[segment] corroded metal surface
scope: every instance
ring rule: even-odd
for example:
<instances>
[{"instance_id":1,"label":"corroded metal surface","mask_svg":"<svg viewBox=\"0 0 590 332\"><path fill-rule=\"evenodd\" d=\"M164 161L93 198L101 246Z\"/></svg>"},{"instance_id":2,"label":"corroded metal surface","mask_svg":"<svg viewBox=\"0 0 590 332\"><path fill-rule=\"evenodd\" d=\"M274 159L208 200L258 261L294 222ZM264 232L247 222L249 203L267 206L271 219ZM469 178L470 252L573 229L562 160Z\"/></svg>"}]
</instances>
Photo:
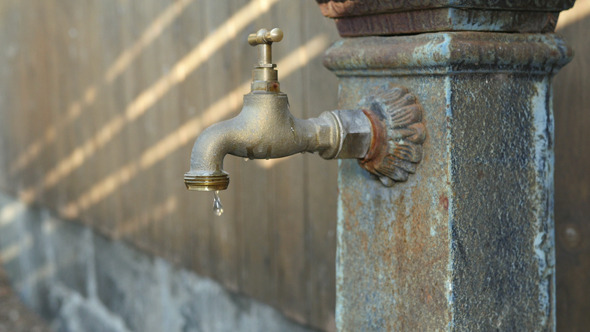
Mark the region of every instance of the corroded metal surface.
<instances>
[{"instance_id":1,"label":"corroded metal surface","mask_svg":"<svg viewBox=\"0 0 590 332\"><path fill-rule=\"evenodd\" d=\"M396 38L368 37L364 38L344 39L337 42L326 52L324 63L326 67L341 77L368 76L398 76L409 75L450 74L461 72L480 73L518 72L535 74L554 73L569 61L573 53L561 39L552 34L516 34L449 32L448 33L426 34Z\"/></svg>"},{"instance_id":2,"label":"corroded metal surface","mask_svg":"<svg viewBox=\"0 0 590 332\"><path fill-rule=\"evenodd\" d=\"M460 30L475 31L528 32L553 32L560 11L569 8L573 5L574 0L550 1L470 1L466 0L448 1L421 1L415 0L401 1L355 0L317 0L324 15L335 19L340 35L345 36L393 35L427 32Z\"/></svg>"},{"instance_id":3,"label":"corroded metal surface","mask_svg":"<svg viewBox=\"0 0 590 332\"><path fill-rule=\"evenodd\" d=\"M476 31L485 30L503 32L554 32L558 17L558 12L532 12L510 11L476 10L468 10L452 8L437 8L437 9L358 16L345 17L336 19L336 25L341 36L346 37L377 35L387 35L410 34L426 32L464 30L469 31Z\"/></svg>"},{"instance_id":4,"label":"corroded metal surface","mask_svg":"<svg viewBox=\"0 0 590 332\"><path fill-rule=\"evenodd\" d=\"M423 112L422 107L414 95L402 86L387 85L374 91L361 101L361 107L368 107L365 113L371 121L374 135L370 150L360 162L361 166L378 177L384 185L391 186L396 182L402 182L407 180L410 173L415 173L423 154L422 145L426 137L426 129L423 122Z\"/></svg>"},{"instance_id":5,"label":"corroded metal surface","mask_svg":"<svg viewBox=\"0 0 590 332\"><path fill-rule=\"evenodd\" d=\"M385 1L381 0L316 0L320 6L323 14L329 17L338 17L371 14L387 12L394 12L447 7L460 8L490 9L501 10L554 11L561 11L572 7L576 0L559 0L547 1L525 0L516 1L508 0L491 1L479 0L429 0L431 1L419 0Z\"/></svg>"},{"instance_id":6,"label":"corroded metal surface","mask_svg":"<svg viewBox=\"0 0 590 332\"><path fill-rule=\"evenodd\" d=\"M416 174L390 188L384 187L380 182L376 181L355 162L345 161L340 162L339 179L337 270L337 325L340 331L428 331L448 325L450 318L450 305L448 301L447 274L449 255L449 239L445 236L448 218L443 197L449 197L448 190L443 185L448 177L445 162L447 154L442 145L445 137L444 77L401 80L389 77L342 78L340 90L340 103L342 107L355 105L376 87L391 82L402 85L415 92L425 111L424 117L428 122L428 139L424 144L424 157Z\"/></svg>"},{"instance_id":7,"label":"corroded metal surface","mask_svg":"<svg viewBox=\"0 0 590 332\"><path fill-rule=\"evenodd\" d=\"M342 331L527 330L551 330L554 326L554 269L552 201L552 123L550 77L571 57L571 51L554 35L525 35L457 32L401 37L352 39L338 42L327 53L325 64L340 77L340 108L353 108L376 88L391 84L404 86L415 93L423 108L429 135L423 146L424 156L416 175L390 189L373 180L353 161L340 162L337 273L337 325Z\"/></svg>"},{"instance_id":8,"label":"corroded metal surface","mask_svg":"<svg viewBox=\"0 0 590 332\"><path fill-rule=\"evenodd\" d=\"M537 331L554 329L555 319L555 275L553 209L553 120L551 111L550 82L548 76L499 75L479 76L454 76L450 92L452 108L450 139L453 144L450 163L452 196L451 251L453 258L451 262L454 308L454 324L468 331L497 329L513 331L520 330Z\"/></svg>"}]
</instances>

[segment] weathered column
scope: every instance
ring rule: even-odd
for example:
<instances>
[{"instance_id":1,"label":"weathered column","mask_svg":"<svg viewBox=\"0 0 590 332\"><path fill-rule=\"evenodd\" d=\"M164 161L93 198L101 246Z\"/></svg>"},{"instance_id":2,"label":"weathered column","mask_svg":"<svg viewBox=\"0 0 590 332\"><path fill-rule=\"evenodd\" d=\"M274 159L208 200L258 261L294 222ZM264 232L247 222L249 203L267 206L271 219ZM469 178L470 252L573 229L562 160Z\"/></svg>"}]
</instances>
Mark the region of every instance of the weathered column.
<instances>
[{"instance_id":1,"label":"weathered column","mask_svg":"<svg viewBox=\"0 0 590 332\"><path fill-rule=\"evenodd\" d=\"M551 76L571 58L571 51L552 32L560 10L571 7L574 1L514 1L444 0L436 1L318 0L325 15L334 18L342 35L358 37L342 39L328 50L324 64L340 78L339 109L353 109L363 105L365 97L385 87L403 86L416 95L424 110L427 138L423 147L423 160L407 181L387 188L352 161L341 161L339 172L339 191L336 324L341 331L375 331L380 330L427 331L443 330L464 331L542 331L555 329L555 276L553 210L553 129Z\"/></svg>"}]
</instances>

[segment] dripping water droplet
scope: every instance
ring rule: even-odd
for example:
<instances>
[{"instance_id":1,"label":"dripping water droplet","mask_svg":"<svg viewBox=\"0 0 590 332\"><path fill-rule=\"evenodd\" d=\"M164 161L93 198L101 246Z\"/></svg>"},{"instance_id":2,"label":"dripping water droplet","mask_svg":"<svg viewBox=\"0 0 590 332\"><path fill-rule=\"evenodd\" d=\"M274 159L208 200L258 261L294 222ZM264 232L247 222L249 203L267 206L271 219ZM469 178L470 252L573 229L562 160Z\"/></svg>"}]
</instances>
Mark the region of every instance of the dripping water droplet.
<instances>
[{"instance_id":1,"label":"dripping water droplet","mask_svg":"<svg viewBox=\"0 0 590 332\"><path fill-rule=\"evenodd\" d=\"M219 191L215 191L214 195L214 199L213 210L216 216L221 216L223 213L223 207L220 200L219 195Z\"/></svg>"},{"instance_id":2,"label":"dripping water droplet","mask_svg":"<svg viewBox=\"0 0 590 332\"><path fill-rule=\"evenodd\" d=\"M245 162L249 161L249 158L243 158L244 162Z\"/></svg>"}]
</instances>

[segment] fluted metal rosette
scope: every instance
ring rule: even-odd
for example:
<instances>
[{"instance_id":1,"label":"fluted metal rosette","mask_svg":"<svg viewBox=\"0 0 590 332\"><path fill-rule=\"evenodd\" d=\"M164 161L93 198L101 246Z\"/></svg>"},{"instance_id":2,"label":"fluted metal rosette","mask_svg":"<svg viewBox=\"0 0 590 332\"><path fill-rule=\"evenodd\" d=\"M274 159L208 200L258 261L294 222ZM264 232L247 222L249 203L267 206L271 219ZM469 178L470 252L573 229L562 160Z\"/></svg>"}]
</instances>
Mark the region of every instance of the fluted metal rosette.
<instances>
[{"instance_id":1,"label":"fluted metal rosette","mask_svg":"<svg viewBox=\"0 0 590 332\"><path fill-rule=\"evenodd\" d=\"M371 121L373 129L373 141L365 159L359 160L361 166L378 177L384 185L391 186L398 182L407 181L409 175L416 172L418 164L423 158L423 144L426 138L426 130L423 120L423 109L416 97L405 87L397 85L389 85L377 88L375 92L361 101L360 106Z\"/></svg>"}]
</instances>

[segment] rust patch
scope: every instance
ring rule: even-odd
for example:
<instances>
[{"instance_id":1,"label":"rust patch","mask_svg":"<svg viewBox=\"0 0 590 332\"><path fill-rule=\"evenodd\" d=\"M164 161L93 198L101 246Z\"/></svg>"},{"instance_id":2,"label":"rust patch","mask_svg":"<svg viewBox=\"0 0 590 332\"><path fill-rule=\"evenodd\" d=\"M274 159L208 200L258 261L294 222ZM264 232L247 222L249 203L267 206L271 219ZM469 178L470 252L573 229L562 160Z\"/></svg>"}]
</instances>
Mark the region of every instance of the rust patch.
<instances>
[{"instance_id":1,"label":"rust patch","mask_svg":"<svg viewBox=\"0 0 590 332\"><path fill-rule=\"evenodd\" d=\"M368 250L368 237L366 233L364 232L362 232L360 233L361 237L361 243L364 251L367 252Z\"/></svg>"},{"instance_id":2,"label":"rust patch","mask_svg":"<svg viewBox=\"0 0 590 332\"><path fill-rule=\"evenodd\" d=\"M455 10L448 8L440 8L440 9L359 16L344 17L336 19L336 25L341 36L348 37L383 35L397 35L447 31L481 31L483 26L483 30L501 32L515 32L526 33L541 32L546 33L554 31L559 13L533 12L505 11L500 13L481 10L468 11L462 10ZM493 24L487 23L495 16L500 16Z\"/></svg>"},{"instance_id":3,"label":"rust patch","mask_svg":"<svg viewBox=\"0 0 590 332\"><path fill-rule=\"evenodd\" d=\"M513 73L542 74L547 72L554 73L572 59L573 51L556 36L549 34L517 34L495 33L479 33L467 32L451 32L444 34L421 34L400 38L347 38L333 45L326 53L324 64L327 68L338 73L344 73L348 71L361 72L368 76L399 75L420 75L445 74L449 71L467 73L492 73L496 75L504 75L509 71ZM426 95L422 94L421 104L428 101ZM359 48L365 50L362 57L358 53Z\"/></svg>"},{"instance_id":4,"label":"rust patch","mask_svg":"<svg viewBox=\"0 0 590 332\"><path fill-rule=\"evenodd\" d=\"M371 142L371 146L365 158L359 161L362 167L374 174L377 172L375 166L378 165L378 161L383 160L387 154L387 130L382 116L377 113L363 109L363 113L368 117L372 125L373 135Z\"/></svg>"},{"instance_id":5,"label":"rust patch","mask_svg":"<svg viewBox=\"0 0 590 332\"><path fill-rule=\"evenodd\" d=\"M268 91L279 93L280 91L281 93L280 88L280 83L275 81L274 81L269 84Z\"/></svg>"},{"instance_id":6,"label":"rust patch","mask_svg":"<svg viewBox=\"0 0 590 332\"><path fill-rule=\"evenodd\" d=\"M446 195L442 194L439 199L441 206L446 210L444 211L448 211L449 204L449 200L447 196Z\"/></svg>"},{"instance_id":7,"label":"rust patch","mask_svg":"<svg viewBox=\"0 0 590 332\"><path fill-rule=\"evenodd\" d=\"M365 16L377 14L402 12L421 11L427 11L437 9L448 9L451 7L463 10L479 10L484 9L500 11L519 11L523 10L545 12L558 12L572 7L575 1L571 0L544 1L530 0L513 1L509 0L490 1L476 0L448 1L443 0L437 1L421 1L411 0L393 1L371 0L316 0L323 15L332 18L338 18L354 16Z\"/></svg>"},{"instance_id":8,"label":"rust patch","mask_svg":"<svg viewBox=\"0 0 590 332\"><path fill-rule=\"evenodd\" d=\"M422 145L426 136L426 129L423 123L423 111L415 96L402 86L388 85L377 90L377 93L361 103L370 104L371 110L363 109L364 113L370 120L373 130L373 135L370 148L365 158L359 161L361 166L378 177L384 185L391 186L396 182L406 181L410 173L415 173L418 164L422 159Z\"/></svg>"},{"instance_id":9,"label":"rust patch","mask_svg":"<svg viewBox=\"0 0 590 332\"><path fill-rule=\"evenodd\" d=\"M437 195L433 203L430 193L409 184L400 184L393 191L367 180L353 163L345 161L340 168L341 184L340 190L343 212L339 224L342 229L340 241L347 246L340 248L339 263L341 267L338 283L341 287L338 294L343 304L345 317L338 318L344 327L356 330L409 331L434 330L433 326L446 326L450 320L447 314L449 308L446 298L447 263L449 259L443 209L439 208ZM385 114L371 103L360 103L356 100L351 108L358 104L369 119L375 135L366 159L382 159L390 147L385 124ZM421 96L429 108L429 124L435 121L432 117L444 118L444 103ZM440 179L447 169L424 163L420 177ZM365 96L379 94L379 89L384 86L391 89L394 85L384 81L377 89L366 88ZM433 127L431 144L439 142L440 127ZM353 225L351 230L345 229L347 223ZM429 155L438 161L439 154ZM439 232L431 235L432 226ZM445 191L435 188L438 193ZM343 95L350 96L347 90ZM415 120L415 117L403 118Z\"/></svg>"}]
</instances>

